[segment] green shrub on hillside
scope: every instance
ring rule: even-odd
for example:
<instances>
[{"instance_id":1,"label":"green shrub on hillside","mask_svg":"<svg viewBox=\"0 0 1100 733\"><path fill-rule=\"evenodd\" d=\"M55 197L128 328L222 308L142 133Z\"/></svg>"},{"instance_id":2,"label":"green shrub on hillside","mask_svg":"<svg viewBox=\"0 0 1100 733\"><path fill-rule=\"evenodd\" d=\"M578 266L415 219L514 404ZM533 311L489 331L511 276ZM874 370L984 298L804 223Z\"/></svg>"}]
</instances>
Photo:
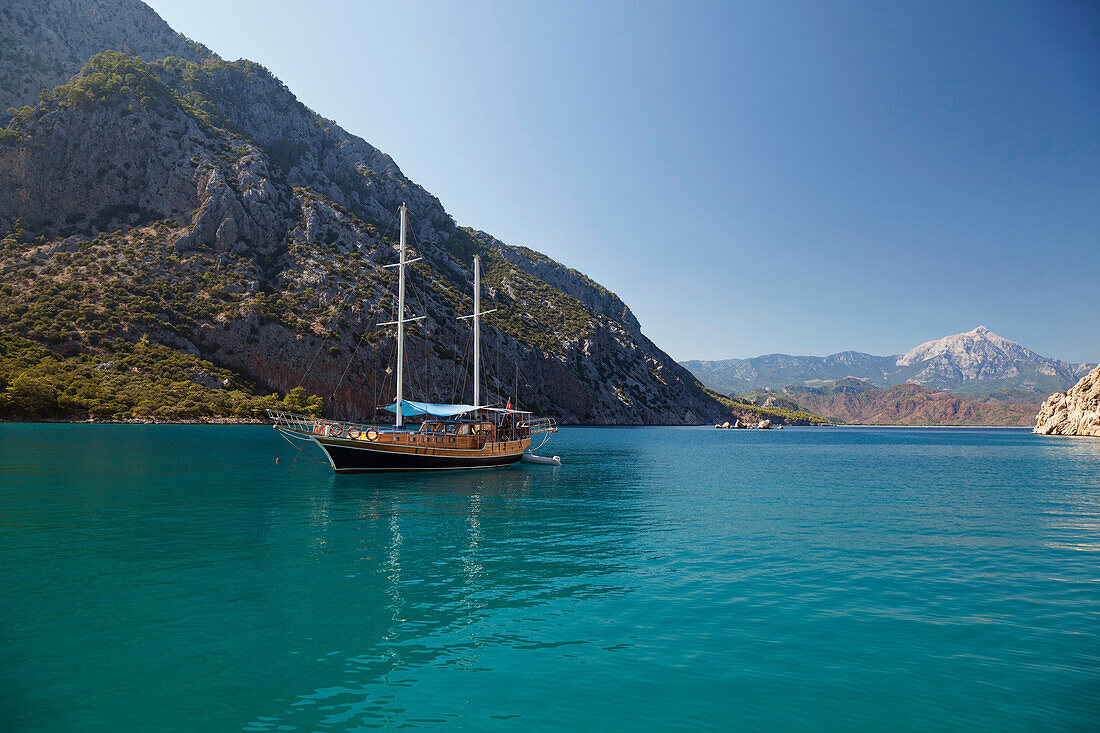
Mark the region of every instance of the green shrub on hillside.
<instances>
[{"instance_id":1,"label":"green shrub on hillside","mask_svg":"<svg viewBox=\"0 0 1100 733\"><path fill-rule=\"evenodd\" d=\"M104 354L61 355L27 339L0 333L0 419L121 419L187 420L213 418L264 418L268 408L320 415L322 399L297 387L281 398L276 394L260 395L256 386L239 375L145 338L136 343L115 340ZM204 385L227 383L221 390Z\"/></svg>"},{"instance_id":2,"label":"green shrub on hillside","mask_svg":"<svg viewBox=\"0 0 1100 733\"><path fill-rule=\"evenodd\" d=\"M131 98L137 99L143 108L157 107L175 101L175 95L170 88L153 73L149 64L137 57L114 51L105 51L93 56L73 80L44 93L42 97L43 104L54 100L62 107L80 107L95 104L116 104Z\"/></svg>"},{"instance_id":3,"label":"green shrub on hillside","mask_svg":"<svg viewBox=\"0 0 1100 733\"><path fill-rule=\"evenodd\" d=\"M760 407L728 398L696 381L697 390L717 401L734 412L741 414L750 414L758 417L776 420L785 424L800 425L828 425L830 421L818 415L800 410L793 410L777 407Z\"/></svg>"},{"instance_id":4,"label":"green shrub on hillside","mask_svg":"<svg viewBox=\"0 0 1100 733\"><path fill-rule=\"evenodd\" d=\"M562 345L558 339L579 340L593 334L597 317L578 300L529 275L494 252L486 252L482 257L482 283L484 288L497 290L494 306L499 310L486 318L487 323L527 343L551 353L562 353ZM510 296L509 292L522 293L522 298Z\"/></svg>"}]
</instances>

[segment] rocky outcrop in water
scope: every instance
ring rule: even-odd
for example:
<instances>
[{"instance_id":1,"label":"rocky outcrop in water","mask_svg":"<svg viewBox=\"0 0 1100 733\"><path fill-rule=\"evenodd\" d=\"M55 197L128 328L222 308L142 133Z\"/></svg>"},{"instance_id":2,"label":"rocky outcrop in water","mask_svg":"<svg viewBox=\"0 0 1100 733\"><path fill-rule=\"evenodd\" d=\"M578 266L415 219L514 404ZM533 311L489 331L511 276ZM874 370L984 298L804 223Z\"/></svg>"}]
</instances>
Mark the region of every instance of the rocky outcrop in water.
<instances>
[{"instance_id":1,"label":"rocky outcrop in water","mask_svg":"<svg viewBox=\"0 0 1100 733\"><path fill-rule=\"evenodd\" d=\"M1042 406L1036 418L1034 433L1044 435L1091 436L1100 438L1100 367L1096 367L1069 390L1050 396Z\"/></svg>"}]
</instances>

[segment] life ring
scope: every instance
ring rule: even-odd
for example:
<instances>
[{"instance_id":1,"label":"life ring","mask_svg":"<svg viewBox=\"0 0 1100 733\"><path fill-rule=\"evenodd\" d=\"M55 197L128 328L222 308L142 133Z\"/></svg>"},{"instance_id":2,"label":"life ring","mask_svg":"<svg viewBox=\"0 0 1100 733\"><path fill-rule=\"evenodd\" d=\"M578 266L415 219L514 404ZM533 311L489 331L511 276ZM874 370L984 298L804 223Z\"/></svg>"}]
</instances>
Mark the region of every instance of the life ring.
<instances>
[{"instance_id":1,"label":"life ring","mask_svg":"<svg viewBox=\"0 0 1100 733\"><path fill-rule=\"evenodd\" d=\"M378 432L372 429L367 431L366 436L369 441L373 441L377 440L378 436Z\"/></svg>"},{"instance_id":2,"label":"life ring","mask_svg":"<svg viewBox=\"0 0 1100 733\"><path fill-rule=\"evenodd\" d=\"M358 428L354 427L350 427L347 432L347 437L350 439L359 439L362 433Z\"/></svg>"},{"instance_id":3,"label":"life ring","mask_svg":"<svg viewBox=\"0 0 1100 733\"><path fill-rule=\"evenodd\" d=\"M343 431L343 426L337 423L332 425L330 432L330 437L342 437Z\"/></svg>"}]
</instances>

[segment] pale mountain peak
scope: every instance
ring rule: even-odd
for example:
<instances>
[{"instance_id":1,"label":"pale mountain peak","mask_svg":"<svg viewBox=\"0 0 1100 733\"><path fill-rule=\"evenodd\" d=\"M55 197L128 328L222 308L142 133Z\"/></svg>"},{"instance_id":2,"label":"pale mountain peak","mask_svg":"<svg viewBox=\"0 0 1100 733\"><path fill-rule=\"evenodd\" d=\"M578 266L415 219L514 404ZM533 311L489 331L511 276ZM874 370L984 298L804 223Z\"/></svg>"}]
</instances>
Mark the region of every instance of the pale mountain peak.
<instances>
[{"instance_id":1,"label":"pale mountain peak","mask_svg":"<svg viewBox=\"0 0 1100 733\"><path fill-rule=\"evenodd\" d=\"M984 326L979 326L970 331L952 335L926 342L905 353L897 361L898 366L906 366L938 358L946 358L965 370L967 366L975 365L992 360L1013 362L1039 360L1043 358L1016 343L996 334Z\"/></svg>"},{"instance_id":2,"label":"pale mountain peak","mask_svg":"<svg viewBox=\"0 0 1100 733\"><path fill-rule=\"evenodd\" d=\"M970 331L963 333L945 337L943 340L955 340L975 342L984 341L989 341L1001 347L1013 347L1024 348L1016 342L1001 336L982 325L980 325Z\"/></svg>"}]
</instances>

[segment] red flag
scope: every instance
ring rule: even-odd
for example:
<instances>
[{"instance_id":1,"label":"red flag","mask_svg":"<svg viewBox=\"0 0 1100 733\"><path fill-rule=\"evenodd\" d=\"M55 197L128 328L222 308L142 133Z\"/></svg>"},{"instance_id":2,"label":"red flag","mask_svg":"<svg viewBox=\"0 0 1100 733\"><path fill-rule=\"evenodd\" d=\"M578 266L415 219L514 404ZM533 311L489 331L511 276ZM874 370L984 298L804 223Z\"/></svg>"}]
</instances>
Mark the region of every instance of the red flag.
<instances>
[{"instance_id":1,"label":"red flag","mask_svg":"<svg viewBox=\"0 0 1100 733\"><path fill-rule=\"evenodd\" d=\"M509 398L507 402L507 404L506 409L511 410L511 399Z\"/></svg>"}]
</instances>

